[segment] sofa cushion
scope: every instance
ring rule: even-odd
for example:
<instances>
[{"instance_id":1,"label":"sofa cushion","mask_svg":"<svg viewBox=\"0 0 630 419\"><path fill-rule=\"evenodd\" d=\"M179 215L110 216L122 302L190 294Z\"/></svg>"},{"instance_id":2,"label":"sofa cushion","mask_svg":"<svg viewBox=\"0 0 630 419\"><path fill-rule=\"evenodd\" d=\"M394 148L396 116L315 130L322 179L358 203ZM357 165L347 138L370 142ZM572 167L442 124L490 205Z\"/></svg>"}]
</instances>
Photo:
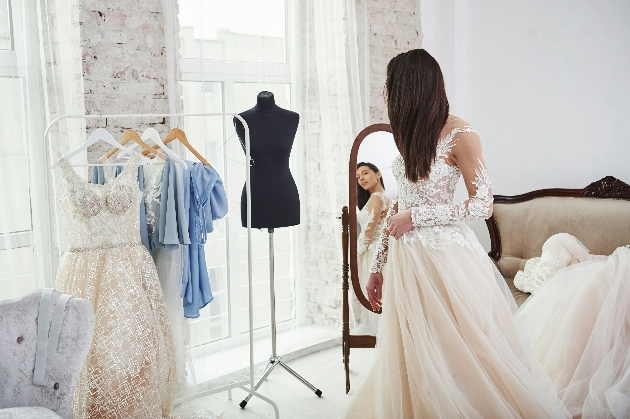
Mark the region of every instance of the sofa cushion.
<instances>
[{"instance_id":1,"label":"sofa cushion","mask_svg":"<svg viewBox=\"0 0 630 419\"><path fill-rule=\"evenodd\" d=\"M531 294L527 293L525 293L516 288L514 284L514 278L512 277L505 277L505 280L516 302L518 307L520 307L526 300Z\"/></svg>"},{"instance_id":2,"label":"sofa cushion","mask_svg":"<svg viewBox=\"0 0 630 419\"><path fill-rule=\"evenodd\" d=\"M48 409L41 407L19 407L17 408L0 409L0 419L62 419L59 415Z\"/></svg>"}]
</instances>

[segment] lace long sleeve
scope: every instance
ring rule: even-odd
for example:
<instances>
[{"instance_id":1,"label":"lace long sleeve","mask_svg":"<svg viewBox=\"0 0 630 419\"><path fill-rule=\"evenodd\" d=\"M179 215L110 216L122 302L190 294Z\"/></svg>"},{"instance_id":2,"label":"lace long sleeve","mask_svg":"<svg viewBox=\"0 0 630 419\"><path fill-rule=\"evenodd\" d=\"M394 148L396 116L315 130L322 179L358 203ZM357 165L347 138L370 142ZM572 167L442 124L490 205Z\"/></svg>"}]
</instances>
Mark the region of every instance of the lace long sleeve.
<instances>
[{"instance_id":1,"label":"lace long sleeve","mask_svg":"<svg viewBox=\"0 0 630 419\"><path fill-rule=\"evenodd\" d=\"M492 213L493 198L490 178L482 157L480 140L476 134L465 134L470 137L460 139L454 147L452 155L461 171L469 194L469 200L456 204L436 204L415 206L411 208L412 221L414 226L438 226L489 218Z\"/></svg>"},{"instance_id":2,"label":"lace long sleeve","mask_svg":"<svg viewBox=\"0 0 630 419\"><path fill-rule=\"evenodd\" d=\"M358 255L360 256L364 254L372 243L377 229L380 228L380 222L383 217L386 216L388 209L388 203L389 199L382 193L373 193L363 209L365 220L361 222L364 227L358 239L357 250Z\"/></svg>"},{"instance_id":3,"label":"lace long sleeve","mask_svg":"<svg viewBox=\"0 0 630 419\"><path fill-rule=\"evenodd\" d=\"M380 240L372 261L370 269L370 273L381 273L384 265L387 261L389 242L390 235L387 229L387 225L390 217L397 213L398 209L397 199L394 199L391 204L390 208L385 219Z\"/></svg>"}]
</instances>

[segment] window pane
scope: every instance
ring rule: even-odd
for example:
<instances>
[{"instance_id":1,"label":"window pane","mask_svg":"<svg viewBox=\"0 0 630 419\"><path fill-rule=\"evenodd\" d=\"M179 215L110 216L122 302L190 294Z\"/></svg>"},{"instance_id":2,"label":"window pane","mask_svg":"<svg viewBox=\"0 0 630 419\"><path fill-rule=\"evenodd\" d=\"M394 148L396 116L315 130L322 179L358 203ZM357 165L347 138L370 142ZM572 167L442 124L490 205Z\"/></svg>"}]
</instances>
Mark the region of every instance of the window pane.
<instances>
[{"instance_id":1,"label":"window pane","mask_svg":"<svg viewBox=\"0 0 630 419\"><path fill-rule=\"evenodd\" d=\"M206 158L225 180L225 175L223 167L223 143L224 117L184 117L184 126L187 137L196 150ZM186 113L223 113L223 99L222 84L218 82L200 82L182 81L183 91L183 108ZM186 158L194 158L190 152L186 151Z\"/></svg>"},{"instance_id":2,"label":"window pane","mask_svg":"<svg viewBox=\"0 0 630 419\"><path fill-rule=\"evenodd\" d=\"M4 93L0 97L0 130L3 134L0 144L0 235L4 234L31 230L31 218L30 197L28 185L28 170L24 137L24 118L22 98L22 79L14 78L0 77L0 91Z\"/></svg>"},{"instance_id":3,"label":"window pane","mask_svg":"<svg viewBox=\"0 0 630 419\"><path fill-rule=\"evenodd\" d=\"M291 110L290 84L280 83L234 83L234 95L235 109L240 112L250 109L256 105L257 95L262 91L269 91L273 93L275 102L279 107Z\"/></svg>"},{"instance_id":4,"label":"window pane","mask_svg":"<svg viewBox=\"0 0 630 419\"><path fill-rule=\"evenodd\" d=\"M179 10L181 53L183 58L197 58L234 61L286 63L285 20L285 0L179 0Z\"/></svg>"},{"instance_id":5,"label":"window pane","mask_svg":"<svg viewBox=\"0 0 630 419\"><path fill-rule=\"evenodd\" d=\"M9 0L0 0L0 50L8 50L12 49L11 34L11 28Z\"/></svg>"}]
</instances>

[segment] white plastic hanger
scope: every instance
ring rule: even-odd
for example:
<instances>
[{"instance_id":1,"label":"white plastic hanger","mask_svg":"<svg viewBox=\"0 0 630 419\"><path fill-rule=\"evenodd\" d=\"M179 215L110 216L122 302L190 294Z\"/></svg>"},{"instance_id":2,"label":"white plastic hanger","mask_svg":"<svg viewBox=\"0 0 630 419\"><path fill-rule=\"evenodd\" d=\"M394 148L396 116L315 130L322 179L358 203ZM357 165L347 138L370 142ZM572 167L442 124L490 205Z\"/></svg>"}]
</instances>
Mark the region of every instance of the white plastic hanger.
<instances>
[{"instance_id":1,"label":"white plastic hanger","mask_svg":"<svg viewBox=\"0 0 630 419\"><path fill-rule=\"evenodd\" d=\"M179 163L182 167L186 167L186 164L180 157L164 144L157 130L153 128L146 128L141 137L143 141L151 140L161 149L169 156Z\"/></svg>"},{"instance_id":2,"label":"white plastic hanger","mask_svg":"<svg viewBox=\"0 0 630 419\"><path fill-rule=\"evenodd\" d=\"M64 159L68 160L99 141L104 141L116 147L129 153L133 153L134 151L118 143L110 133L105 128L96 128L89 136L86 142L85 142L78 148L53 163L52 168L58 167L61 160ZM110 164L95 163L97 164L81 164L81 166L99 166L112 165ZM149 164L151 163L149 159L143 156L139 159L142 163Z\"/></svg>"},{"instance_id":3,"label":"white plastic hanger","mask_svg":"<svg viewBox=\"0 0 630 419\"><path fill-rule=\"evenodd\" d=\"M153 128L148 128L141 134L141 139L146 142L150 140L161 149L170 157L176 161L183 167L186 167L186 164L180 157L164 144L157 130ZM119 155L120 158L128 152L122 152ZM135 144L129 148L133 149L138 144Z\"/></svg>"}]
</instances>

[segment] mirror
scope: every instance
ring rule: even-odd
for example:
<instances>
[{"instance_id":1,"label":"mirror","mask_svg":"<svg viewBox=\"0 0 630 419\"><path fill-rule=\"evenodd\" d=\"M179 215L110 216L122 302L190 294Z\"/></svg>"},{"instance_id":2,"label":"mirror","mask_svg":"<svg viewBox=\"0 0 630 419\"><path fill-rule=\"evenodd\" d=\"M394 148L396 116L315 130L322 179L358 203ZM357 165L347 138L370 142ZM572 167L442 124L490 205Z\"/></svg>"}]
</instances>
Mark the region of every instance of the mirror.
<instances>
[{"instance_id":1,"label":"mirror","mask_svg":"<svg viewBox=\"0 0 630 419\"><path fill-rule=\"evenodd\" d=\"M374 124L364 129L356 138L351 151L349 167L349 195L350 199L349 212L349 226L350 244L349 248L351 281L354 292L358 300L367 310L373 311L366 296L365 289L369 276L369 270L372 258L378 244L383 222L391 203L397 192L397 185L391 169L392 162L399 153L394 141L389 124ZM357 330L362 330L363 334L374 335L376 324L364 327L358 326ZM361 312L359 320L374 324L378 319L367 320ZM358 189L363 187L363 203L357 196ZM366 165L357 170L357 163L370 163ZM381 180L374 171L374 166L379 170ZM358 184L357 174L364 186ZM358 204L364 208L359 208Z\"/></svg>"},{"instance_id":2,"label":"mirror","mask_svg":"<svg viewBox=\"0 0 630 419\"><path fill-rule=\"evenodd\" d=\"M365 220L371 219L366 212L375 207L374 215L378 213L376 225L372 225L372 231L379 231L383 228L378 226L380 219L385 217L389 209L389 205L382 211L384 204L394 198L397 192L397 186L391 170L391 165L398 153L389 124L373 124L361 131L353 143L349 161L349 206L342 208L343 273L342 277L343 313L342 346L346 380L346 394L350 389L349 361L351 348L374 348L376 344L375 332L380 312L373 312L364 290L369 278L369 269L373 253L378 244L378 237L371 237L372 249L366 250L364 236L359 244L361 223L365 233L371 224ZM357 166L359 162L370 163L376 167L381 174L383 183L374 181L374 171L363 176L359 170L362 186L358 185ZM369 196L363 196L361 200L366 202L363 213L358 207L357 188L369 189L374 192ZM353 317L360 316L364 324L359 324L350 334L350 325L351 309ZM349 274L356 300L349 298ZM382 197L383 205L371 205L380 202ZM363 249L357 248L363 244Z\"/></svg>"}]
</instances>

